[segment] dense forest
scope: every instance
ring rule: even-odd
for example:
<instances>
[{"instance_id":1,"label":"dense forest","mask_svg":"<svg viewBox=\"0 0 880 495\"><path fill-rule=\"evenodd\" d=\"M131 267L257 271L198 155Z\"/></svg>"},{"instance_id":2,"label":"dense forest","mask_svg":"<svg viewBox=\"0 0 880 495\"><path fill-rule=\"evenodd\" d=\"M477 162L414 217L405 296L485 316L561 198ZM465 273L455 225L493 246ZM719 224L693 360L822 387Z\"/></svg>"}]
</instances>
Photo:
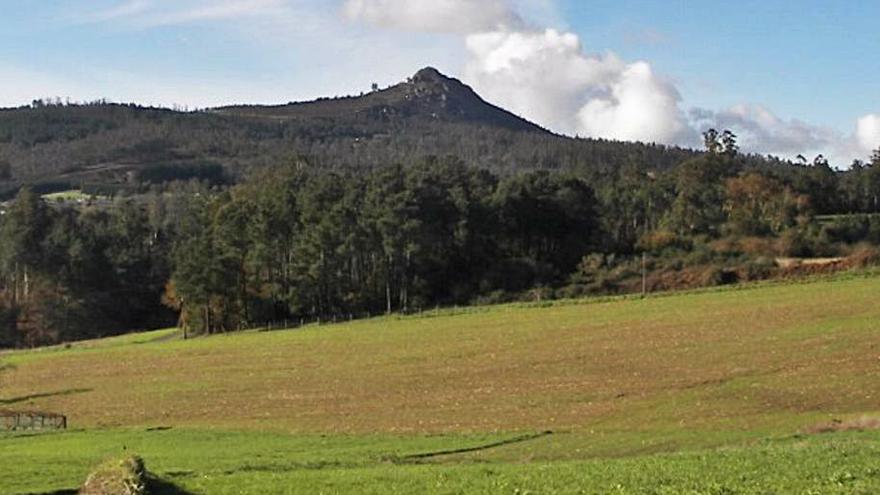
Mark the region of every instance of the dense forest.
<instances>
[{"instance_id":1,"label":"dense forest","mask_svg":"<svg viewBox=\"0 0 880 495\"><path fill-rule=\"evenodd\" d=\"M855 162L845 171L835 170L822 156L792 162L740 153L733 132L706 131L704 151L557 136L487 103L461 83L427 68L400 85L360 96L268 107L232 107L192 112L100 103L83 105L38 101L27 108L0 110L0 189L11 199L0 206L0 346L34 346L179 324L194 334L224 332L282 322L346 319L391 312L413 312L443 306L626 293L713 285L797 274L787 258L827 258L831 269L874 263L880 258L880 149L869 163ZM77 189L78 200L44 194Z\"/></svg>"},{"instance_id":2,"label":"dense forest","mask_svg":"<svg viewBox=\"0 0 880 495\"><path fill-rule=\"evenodd\" d=\"M6 346L37 345L180 323L193 333L225 332L281 321L352 318L389 312L409 312L449 305L634 292L641 286L641 254L645 252L650 289L711 285L773 276L779 269L776 257L856 257L859 263L874 263L880 243L880 155L845 172L833 171L820 156L811 164L782 166L760 165L738 154L733 134L707 134L708 151L663 171L644 164L619 167L614 173L592 181L572 172L539 170L500 175L453 157L427 159L358 173L333 171L298 160L259 170L237 185L222 187L200 179L173 182L135 199L118 197L109 207L49 202L25 187L0 216L1 343Z\"/></svg>"}]
</instances>

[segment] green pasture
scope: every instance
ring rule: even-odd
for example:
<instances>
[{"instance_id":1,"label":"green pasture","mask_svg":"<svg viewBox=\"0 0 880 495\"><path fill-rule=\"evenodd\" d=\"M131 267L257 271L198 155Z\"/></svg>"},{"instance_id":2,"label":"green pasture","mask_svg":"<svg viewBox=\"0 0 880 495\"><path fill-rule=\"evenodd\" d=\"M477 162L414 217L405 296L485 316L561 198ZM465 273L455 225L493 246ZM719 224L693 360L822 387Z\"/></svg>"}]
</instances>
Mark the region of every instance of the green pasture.
<instances>
[{"instance_id":1,"label":"green pasture","mask_svg":"<svg viewBox=\"0 0 880 495\"><path fill-rule=\"evenodd\" d=\"M71 430L60 433L19 433L0 436L0 493L23 494L75 489L93 467L108 459L137 453L174 493L651 493L655 494L880 493L880 433L868 427L880 412L880 277L850 274L800 283L776 283L731 290L700 291L639 299L608 299L475 308L268 332L251 332L185 340L173 329L37 350L0 353L0 409L60 412L68 415Z\"/></svg>"}]
</instances>

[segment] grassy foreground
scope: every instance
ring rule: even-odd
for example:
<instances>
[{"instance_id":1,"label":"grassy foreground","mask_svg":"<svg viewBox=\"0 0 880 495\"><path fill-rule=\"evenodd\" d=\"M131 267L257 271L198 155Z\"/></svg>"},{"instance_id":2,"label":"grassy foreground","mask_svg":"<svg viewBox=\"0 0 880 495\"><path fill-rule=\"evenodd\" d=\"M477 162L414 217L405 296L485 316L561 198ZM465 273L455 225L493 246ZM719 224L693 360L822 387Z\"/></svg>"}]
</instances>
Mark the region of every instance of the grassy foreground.
<instances>
[{"instance_id":1,"label":"grassy foreground","mask_svg":"<svg viewBox=\"0 0 880 495\"><path fill-rule=\"evenodd\" d=\"M461 315L382 319L289 331L223 336L186 341L166 339L168 331L44 350L0 354L0 408L45 410L68 414L73 432L0 437L0 493L37 493L76 487L94 465L109 457L134 452L144 457L150 471L193 493L477 492L510 493L880 493L880 434L871 431L800 435L816 424L880 414L880 277L850 277L806 283L633 300L532 307L500 306Z\"/></svg>"},{"instance_id":2,"label":"grassy foreground","mask_svg":"<svg viewBox=\"0 0 880 495\"><path fill-rule=\"evenodd\" d=\"M0 450L3 493L35 493L74 488L109 455L123 455L122 448L135 449L148 460L146 467L173 488L166 493L242 494L355 493L523 493L704 494L708 495L792 493L873 494L880 490L880 434L875 432L835 434L761 441L749 446L702 452L690 452L583 461L479 462L467 455L442 456L432 459L411 459L407 455L470 445L481 445L480 437L421 437L285 435L184 430L152 431L125 429L75 432L3 439L4 449Z\"/></svg>"}]
</instances>

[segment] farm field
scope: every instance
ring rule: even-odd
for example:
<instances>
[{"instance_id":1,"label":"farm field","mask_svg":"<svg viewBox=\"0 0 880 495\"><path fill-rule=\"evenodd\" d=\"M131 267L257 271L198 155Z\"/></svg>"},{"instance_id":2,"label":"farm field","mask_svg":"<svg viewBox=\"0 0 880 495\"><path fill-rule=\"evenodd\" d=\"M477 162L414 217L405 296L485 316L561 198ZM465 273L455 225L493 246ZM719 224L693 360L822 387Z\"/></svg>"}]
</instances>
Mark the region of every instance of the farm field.
<instances>
[{"instance_id":1,"label":"farm field","mask_svg":"<svg viewBox=\"0 0 880 495\"><path fill-rule=\"evenodd\" d=\"M109 457L131 453L142 454L150 470L189 493L477 492L506 493L875 493L880 491L880 434L876 430L817 433L821 425L865 425L880 414L880 277L850 275L807 282L672 295L638 300L577 301L543 305L476 308L459 314L386 318L294 330L227 335L185 341L170 339L170 330L36 351L0 353L0 409L59 411L69 416L70 432L0 436L0 493L41 493L78 487L92 466Z\"/></svg>"}]
</instances>

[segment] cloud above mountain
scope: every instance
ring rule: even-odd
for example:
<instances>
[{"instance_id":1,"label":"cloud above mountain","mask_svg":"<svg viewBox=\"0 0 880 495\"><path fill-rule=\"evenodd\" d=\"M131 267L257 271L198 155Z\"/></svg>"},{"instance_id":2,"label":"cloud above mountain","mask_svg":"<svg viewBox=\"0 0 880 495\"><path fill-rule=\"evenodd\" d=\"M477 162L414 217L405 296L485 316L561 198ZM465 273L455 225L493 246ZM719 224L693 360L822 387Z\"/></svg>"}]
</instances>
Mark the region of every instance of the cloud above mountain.
<instances>
[{"instance_id":1,"label":"cloud above mountain","mask_svg":"<svg viewBox=\"0 0 880 495\"><path fill-rule=\"evenodd\" d=\"M679 106L680 96L674 86L656 75L648 62L627 63L612 53L602 55L590 54L585 51L577 35L552 29L511 31L503 30L467 36L466 44L470 57L465 72L467 80L489 99L558 132L604 138L653 142L673 143L689 141L694 137Z\"/></svg>"},{"instance_id":2,"label":"cloud above mountain","mask_svg":"<svg viewBox=\"0 0 880 495\"><path fill-rule=\"evenodd\" d=\"M698 133L691 127L676 87L655 71L648 61L625 61L613 53L595 54L586 50L577 34L557 29L536 27L523 20L512 2L503 0L449 0L433 1L395 0L347 0L342 8L346 17L382 29L452 33L462 36L467 55L463 78L488 100L559 133L611 139L694 145L699 142Z\"/></svg>"},{"instance_id":3,"label":"cloud above mountain","mask_svg":"<svg viewBox=\"0 0 880 495\"><path fill-rule=\"evenodd\" d=\"M466 50L464 79L489 100L554 131L564 134L689 146L700 146L700 131L710 128L731 129L739 136L744 151L792 157L798 154L824 153L843 166L854 157L865 157L880 144L880 115L868 115L859 120L855 134L847 135L828 127L781 117L765 106L745 102L725 109L686 108L676 85L655 70L648 60L625 61L612 52L592 53L585 48L577 34L563 30L534 26L518 13L523 2L498 0L347 0L342 8L346 17L378 28L460 35Z\"/></svg>"}]
</instances>

